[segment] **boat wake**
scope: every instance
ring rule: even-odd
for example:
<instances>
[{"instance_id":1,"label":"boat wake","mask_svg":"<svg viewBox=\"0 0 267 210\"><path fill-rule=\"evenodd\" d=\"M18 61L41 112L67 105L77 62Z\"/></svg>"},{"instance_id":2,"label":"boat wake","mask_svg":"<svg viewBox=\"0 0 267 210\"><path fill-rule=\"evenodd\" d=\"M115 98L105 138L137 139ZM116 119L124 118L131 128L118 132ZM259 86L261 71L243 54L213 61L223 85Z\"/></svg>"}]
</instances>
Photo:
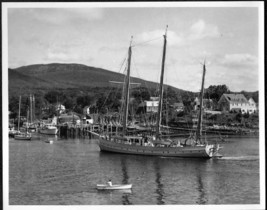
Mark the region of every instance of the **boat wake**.
<instances>
[{"instance_id":1,"label":"boat wake","mask_svg":"<svg viewBox=\"0 0 267 210\"><path fill-rule=\"evenodd\" d=\"M222 160L239 160L237 161L243 160L247 161L252 160L259 160L259 156L238 156L236 157L223 157L219 159Z\"/></svg>"}]
</instances>

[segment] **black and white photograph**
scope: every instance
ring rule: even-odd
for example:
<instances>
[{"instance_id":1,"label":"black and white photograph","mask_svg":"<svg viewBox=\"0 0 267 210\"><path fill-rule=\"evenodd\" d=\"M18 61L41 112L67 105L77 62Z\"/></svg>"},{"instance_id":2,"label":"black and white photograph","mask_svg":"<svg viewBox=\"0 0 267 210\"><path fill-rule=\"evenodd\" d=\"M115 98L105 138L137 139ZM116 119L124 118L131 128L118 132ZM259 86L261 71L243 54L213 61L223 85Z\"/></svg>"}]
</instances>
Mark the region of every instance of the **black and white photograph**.
<instances>
[{"instance_id":1,"label":"black and white photograph","mask_svg":"<svg viewBox=\"0 0 267 210\"><path fill-rule=\"evenodd\" d=\"M17 2L2 3L2 90L3 202L3 209L122 209L126 208L185 209L213 209L250 210L265 209L265 112L264 73L264 1L230 2L214 2L192 1L188 2L58 2L43 3L37 2Z\"/></svg>"}]
</instances>

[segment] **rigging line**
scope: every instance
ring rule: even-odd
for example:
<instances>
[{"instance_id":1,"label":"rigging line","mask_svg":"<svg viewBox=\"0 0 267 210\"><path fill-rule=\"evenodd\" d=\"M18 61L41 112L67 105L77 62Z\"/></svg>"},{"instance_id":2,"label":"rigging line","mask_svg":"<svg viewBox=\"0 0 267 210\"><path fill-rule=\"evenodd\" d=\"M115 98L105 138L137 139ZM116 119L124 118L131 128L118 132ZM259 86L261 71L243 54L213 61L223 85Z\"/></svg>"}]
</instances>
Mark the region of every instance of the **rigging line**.
<instances>
[{"instance_id":1,"label":"rigging line","mask_svg":"<svg viewBox=\"0 0 267 210\"><path fill-rule=\"evenodd\" d=\"M110 94L112 89L110 88L108 93L103 104L102 105L99 110L101 110L105 104Z\"/></svg>"},{"instance_id":2,"label":"rigging line","mask_svg":"<svg viewBox=\"0 0 267 210\"><path fill-rule=\"evenodd\" d=\"M137 68L136 65L134 58L132 56L133 60L133 63L136 70L136 71L138 78L141 78ZM144 83L151 97L151 92L148 87L147 82L148 81L144 80ZM139 89L139 91L140 91L140 90Z\"/></svg>"},{"instance_id":3,"label":"rigging line","mask_svg":"<svg viewBox=\"0 0 267 210\"><path fill-rule=\"evenodd\" d=\"M122 68L126 60L126 57L125 57L122 62L120 66L119 72L117 73L121 73Z\"/></svg>"},{"instance_id":4,"label":"rigging line","mask_svg":"<svg viewBox=\"0 0 267 210\"><path fill-rule=\"evenodd\" d=\"M137 43L131 46L134 47L138 46L143 45L150 42L161 39L163 37L158 37L144 42Z\"/></svg>"},{"instance_id":5,"label":"rigging line","mask_svg":"<svg viewBox=\"0 0 267 210\"><path fill-rule=\"evenodd\" d=\"M127 52L125 57L124 55L124 58L121 63L120 66L119 72L117 73L121 73L121 71L123 67L123 65L124 65L127 58Z\"/></svg>"},{"instance_id":6,"label":"rigging line","mask_svg":"<svg viewBox=\"0 0 267 210\"><path fill-rule=\"evenodd\" d=\"M106 97L104 102L100 108L100 110L103 108L106 103L107 100L112 90L112 88L110 88L108 93ZM126 59L126 57L125 57L122 62L121 65L119 72L119 74L122 68L124 63L125 63ZM124 71L125 73L126 68Z\"/></svg>"}]
</instances>

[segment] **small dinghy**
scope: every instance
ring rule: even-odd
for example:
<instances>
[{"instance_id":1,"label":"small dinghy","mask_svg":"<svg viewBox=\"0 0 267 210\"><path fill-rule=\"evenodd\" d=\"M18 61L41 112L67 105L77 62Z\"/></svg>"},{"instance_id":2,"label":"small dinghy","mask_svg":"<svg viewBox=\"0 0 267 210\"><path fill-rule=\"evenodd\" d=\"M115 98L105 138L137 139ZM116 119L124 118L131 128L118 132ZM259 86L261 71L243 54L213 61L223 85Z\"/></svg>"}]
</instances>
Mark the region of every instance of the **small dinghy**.
<instances>
[{"instance_id":1,"label":"small dinghy","mask_svg":"<svg viewBox=\"0 0 267 210\"><path fill-rule=\"evenodd\" d=\"M116 185L110 185L112 186L103 184L97 184L97 189L100 190L121 190L130 189L132 188L132 184Z\"/></svg>"},{"instance_id":2,"label":"small dinghy","mask_svg":"<svg viewBox=\"0 0 267 210\"><path fill-rule=\"evenodd\" d=\"M45 143L48 143L53 144L53 140L48 140L50 139L46 140L45 139Z\"/></svg>"}]
</instances>

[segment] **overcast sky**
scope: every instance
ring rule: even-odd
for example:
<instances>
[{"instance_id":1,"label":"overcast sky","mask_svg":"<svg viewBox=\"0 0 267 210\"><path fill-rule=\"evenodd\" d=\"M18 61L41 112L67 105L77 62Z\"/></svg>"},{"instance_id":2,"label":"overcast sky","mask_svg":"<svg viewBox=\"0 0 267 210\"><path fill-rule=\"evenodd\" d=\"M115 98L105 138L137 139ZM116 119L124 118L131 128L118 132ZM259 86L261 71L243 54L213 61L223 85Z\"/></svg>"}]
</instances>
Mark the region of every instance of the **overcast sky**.
<instances>
[{"instance_id":1,"label":"overcast sky","mask_svg":"<svg viewBox=\"0 0 267 210\"><path fill-rule=\"evenodd\" d=\"M8 8L8 67L13 68L33 64L64 63L77 63L106 69L117 72L122 72L121 65L127 54L127 48L133 35L132 75L151 81L159 82L163 41L166 25L168 25L167 40L166 69L165 83L169 84L182 89L199 92L202 73L201 63L206 59L207 68L205 88L211 85L225 84L233 91L239 91L243 90L254 91L259 89L259 62L258 58L259 36L258 7L181 7L177 4L172 7L152 7L153 3L148 7L113 7L109 8L101 6L93 7L87 4L80 8L69 7L47 8Z\"/></svg>"}]
</instances>

